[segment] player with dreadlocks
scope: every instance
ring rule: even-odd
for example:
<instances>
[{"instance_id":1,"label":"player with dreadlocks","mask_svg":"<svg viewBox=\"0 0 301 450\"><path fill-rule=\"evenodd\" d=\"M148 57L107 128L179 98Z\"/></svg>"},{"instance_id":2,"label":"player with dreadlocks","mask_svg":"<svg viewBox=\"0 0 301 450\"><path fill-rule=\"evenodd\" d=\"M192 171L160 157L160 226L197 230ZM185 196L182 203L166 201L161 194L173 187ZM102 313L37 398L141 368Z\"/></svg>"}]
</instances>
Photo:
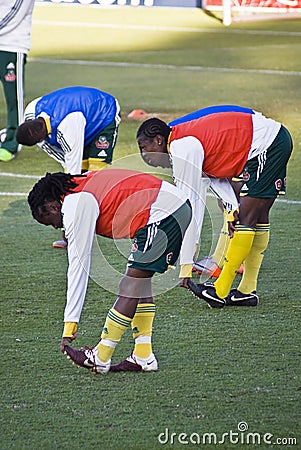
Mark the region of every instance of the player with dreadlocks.
<instances>
[{"instance_id":1,"label":"player with dreadlocks","mask_svg":"<svg viewBox=\"0 0 301 450\"><path fill-rule=\"evenodd\" d=\"M279 123L251 109L232 105L221 105L202 109L175 120L167 124L157 118L148 119L138 128L137 141L144 161L152 166L172 167L174 178L177 186L185 192L192 204L193 217L184 239L180 257L181 271L181 285L190 289L212 307L221 308L225 305L256 306L258 302L258 296L256 292L258 275L269 238L269 211L278 195L285 192L286 182L286 167L293 148L291 136L287 129ZM202 202L202 180L204 175L217 179L239 177L243 172L243 181L240 193L240 211L233 211L228 219L229 223L230 242L220 276L215 283L196 284L191 280L195 244L199 240L204 208ZM245 265L244 274L238 288L231 290L233 280L243 261Z\"/></svg>"},{"instance_id":2,"label":"player with dreadlocks","mask_svg":"<svg viewBox=\"0 0 301 450\"><path fill-rule=\"evenodd\" d=\"M72 179L75 177L69 174L59 173L54 174L46 173L45 177L39 180L28 195L28 201L33 217L39 222L41 218L49 213L48 209L50 201L56 201L61 203L67 192L71 192L78 184ZM77 175L77 177L81 177L81 175Z\"/></svg>"},{"instance_id":3,"label":"player with dreadlocks","mask_svg":"<svg viewBox=\"0 0 301 450\"><path fill-rule=\"evenodd\" d=\"M64 226L68 243L68 253L67 298L64 315L64 327L60 350L79 366L85 367L97 373L105 374L109 371L157 371L158 363L152 351L152 325L155 313L155 306L151 286L151 278L157 272L162 273L177 261L184 233L191 219L191 207L186 195L176 187L151 175L133 171L117 169L109 169L75 176L61 173L47 174L33 188L28 197L28 201L34 218L40 223L58 228ZM113 239L132 238L134 241L125 274L120 283L118 297L107 315L100 341L94 348L76 349L66 344L75 339L77 328L85 299L89 275L92 245L95 234ZM124 332L132 324L135 345L132 354L126 359L118 364L111 366L111 357Z\"/></svg>"}]
</instances>

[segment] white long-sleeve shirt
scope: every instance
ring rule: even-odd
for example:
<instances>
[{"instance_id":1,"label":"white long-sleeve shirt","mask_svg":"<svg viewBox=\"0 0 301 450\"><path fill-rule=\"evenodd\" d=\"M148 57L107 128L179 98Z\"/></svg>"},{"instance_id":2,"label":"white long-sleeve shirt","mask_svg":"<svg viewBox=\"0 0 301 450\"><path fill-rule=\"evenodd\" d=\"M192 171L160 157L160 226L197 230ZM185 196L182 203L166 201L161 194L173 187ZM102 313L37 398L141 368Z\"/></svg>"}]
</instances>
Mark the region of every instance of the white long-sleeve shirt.
<instances>
[{"instance_id":1,"label":"white long-sleeve shirt","mask_svg":"<svg viewBox=\"0 0 301 450\"><path fill-rule=\"evenodd\" d=\"M187 201L187 195L168 182L158 180L159 186L151 189L154 193L148 192L149 187L143 190L143 177L150 176L142 173L138 186L133 186L140 175L133 176L130 171L124 171L131 173L128 177L128 184L121 187L114 183L110 185L110 180L114 178L114 174L120 170L110 169L97 173L94 186L88 183L84 189L90 190L92 192L83 191L70 194L65 197L62 207L63 223L68 244L67 296L64 318L64 322L79 322L86 294L90 270L92 248L96 233L100 234L97 227L97 221L105 223L110 219L110 209L115 210L113 225L113 231L119 235L119 222L122 230L124 223L131 223L135 215L146 208L145 225L154 223L165 219L182 206ZM148 194L155 195L155 200L149 205ZM126 194L119 199L118 192L128 191L130 195ZM101 200L106 198L105 203Z\"/></svg>"},{"instance_id":2,"label":"white long-sleeve shirt","mask_svg":"<svg viewBox=\"0 0 301 450\"><path fill-rule=\"evenodd\" d=\"M232 187L227 178L218 179L205 177L201 177L204 155L204 151L201 142L192 136L188 136L173 142L170 151L172 162L173 175L176 186L185 192L190 201L192 206L193 218L185 234L180 255L180 265L193 264L193 257L195 250L195 246L199 241L204 217L206 202L206 196L208 189L225 204L229 204L229 209L238 209L238 202Z\"/></svg>"},{"instance_id":3,"label":"white long-sleeve shirt","mask_svg":"<svg viewBox=\"0 0 301 450\"><path fill-rule=\"evenodd\" d=\"M0 0L0 50L10 52L18 52L27 54L31 45L31 34L32 14L35 0Z\"/></svg>"}]
</instances>

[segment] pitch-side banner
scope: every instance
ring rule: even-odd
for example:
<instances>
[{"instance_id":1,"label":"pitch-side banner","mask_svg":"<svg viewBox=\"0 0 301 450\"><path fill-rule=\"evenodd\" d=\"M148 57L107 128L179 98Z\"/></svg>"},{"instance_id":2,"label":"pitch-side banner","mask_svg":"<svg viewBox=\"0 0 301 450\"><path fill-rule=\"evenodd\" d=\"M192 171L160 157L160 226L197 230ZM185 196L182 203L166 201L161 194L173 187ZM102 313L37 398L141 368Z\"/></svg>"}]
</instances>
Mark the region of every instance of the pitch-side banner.
<instances>
[{"instance_id":1,"label":"pitch-side banner","mask_svg":"<svg viewBox=\"0 0 301 450\"><path fill-rule=\"evenodd\" d=\"M37 0L38 3L44 3L67 4L77 4L90 5L109 6L113 5L126 6L146 6L150 7L155 6L181 7L193 7L200 6L200 0Z\"/></svg>"},{"instance_id":2,"label":"pitch-side banner","mask_svg":"<svg viewBox=\"0 0 301 450\"><path fill-rule=\"evenodd\" d=\"M301 6L301 0L231 0L231 5L234 9L245 8L256 8L260 9L262 8L266 9L270 9L282 11L289 11L300 10ZM205 9L211 9L219 7L221 9L223 4L223 0L202 0L202 7Z\"/></svg>"}]
</instances>

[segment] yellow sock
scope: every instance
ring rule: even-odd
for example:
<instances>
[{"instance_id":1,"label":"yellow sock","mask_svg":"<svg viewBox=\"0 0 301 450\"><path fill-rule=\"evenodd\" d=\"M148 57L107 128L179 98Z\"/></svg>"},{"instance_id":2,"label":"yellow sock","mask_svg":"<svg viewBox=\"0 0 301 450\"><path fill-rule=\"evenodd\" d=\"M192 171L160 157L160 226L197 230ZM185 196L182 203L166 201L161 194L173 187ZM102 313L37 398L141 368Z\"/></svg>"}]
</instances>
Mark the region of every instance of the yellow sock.
<instances>
[{"instance_id":1,"label":"yellow sock","mask_svg":"<svg viewBox=\"0 0 301 450\"><path fill-rule=\"evenodd\" d=\"M121 314L113 308L111 308L108 313L102 333L101 340L97 346L98 352L98 356L103 362L107 362L111 358L116 347L122 336L131 323L132 319Z\"/></svg>"},{"instance_id":2,"label":"yellow sock","mask_svg":"<svg viewBox=\"0 0 301 450\"><path fill-rule=\"evenodd\" d=\"M147 358L152 352L152 344L151 340L152 334L152 326L155 314L155 304L151 303L138 303L135 315L132 321L132 327L133 337L135 341L134 353L137 357L142 358Z\"/></svg>"},{"instance_id":3,"label":"yellow sock","mask_svg":"<svg viewBox=\"0 0 301 450\"><path fill-rule=\"evenodd\" d=\"M228 224L227 220L228 216L227 212L224 208L224 219L223 226L220 232L219 238L217 242L215 250L212 256L213 259L217 265L221 268L223 265L224 260L230 240L228 232Z\"/></svg>"},{"instance_id":4,"label":"yellow sock","mask_svg":"<svg viewBox=\"0 0 301 450\"><path fill-rule=\"evenodd\" d=\"M255 233L255 229L241 225L236 225L237 231L235 232L233 237L230 241L222 271L219 277L214 284L216 291L217 295L221 298L225 298L228 294L231 288L232 283L241 264L246 258L250 251L252 246Z\"/></svg>"},{"instance_id":5,"label":"yellow sock","mask_svg":"<svg viewBox=\"0 0 301 450\"><path fill-rule=\"evenodd\" d=\"M249 253L244 262L244 271L243 276L239 285L237 289L241 292L247 294L251 293L252 291L256 291L258 275L262 262L264 256L264 252L268 245L270 234L270 224L257 224L256 226L254 239L252 247Z\"/></svg>"}]
</instances>

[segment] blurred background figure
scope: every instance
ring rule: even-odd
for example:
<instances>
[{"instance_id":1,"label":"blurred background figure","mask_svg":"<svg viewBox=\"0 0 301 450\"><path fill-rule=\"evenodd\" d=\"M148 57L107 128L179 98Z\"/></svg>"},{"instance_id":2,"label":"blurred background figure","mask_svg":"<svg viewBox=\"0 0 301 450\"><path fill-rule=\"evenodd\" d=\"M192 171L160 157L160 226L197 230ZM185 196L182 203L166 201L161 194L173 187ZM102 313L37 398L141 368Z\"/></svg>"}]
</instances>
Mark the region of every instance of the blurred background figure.
<instances>
[{"instance_id":1,"label":"blurred background figure","mask_svg":"<svg viewBox=\"0 0 301 450\"><path fill-rule=\"evenodd\" d=\"M17 153L20 148L15 137L18 124L23 121L24 105L24 69L26 61L26 57L31 45L31 30L32 16L34 5L34 0L1 0L0 5L0 77L3 87L6 102L7 116L7 122L6 129L1 134L0 162L8 162L14 159Z\"/></svg>"}]
</instances>

